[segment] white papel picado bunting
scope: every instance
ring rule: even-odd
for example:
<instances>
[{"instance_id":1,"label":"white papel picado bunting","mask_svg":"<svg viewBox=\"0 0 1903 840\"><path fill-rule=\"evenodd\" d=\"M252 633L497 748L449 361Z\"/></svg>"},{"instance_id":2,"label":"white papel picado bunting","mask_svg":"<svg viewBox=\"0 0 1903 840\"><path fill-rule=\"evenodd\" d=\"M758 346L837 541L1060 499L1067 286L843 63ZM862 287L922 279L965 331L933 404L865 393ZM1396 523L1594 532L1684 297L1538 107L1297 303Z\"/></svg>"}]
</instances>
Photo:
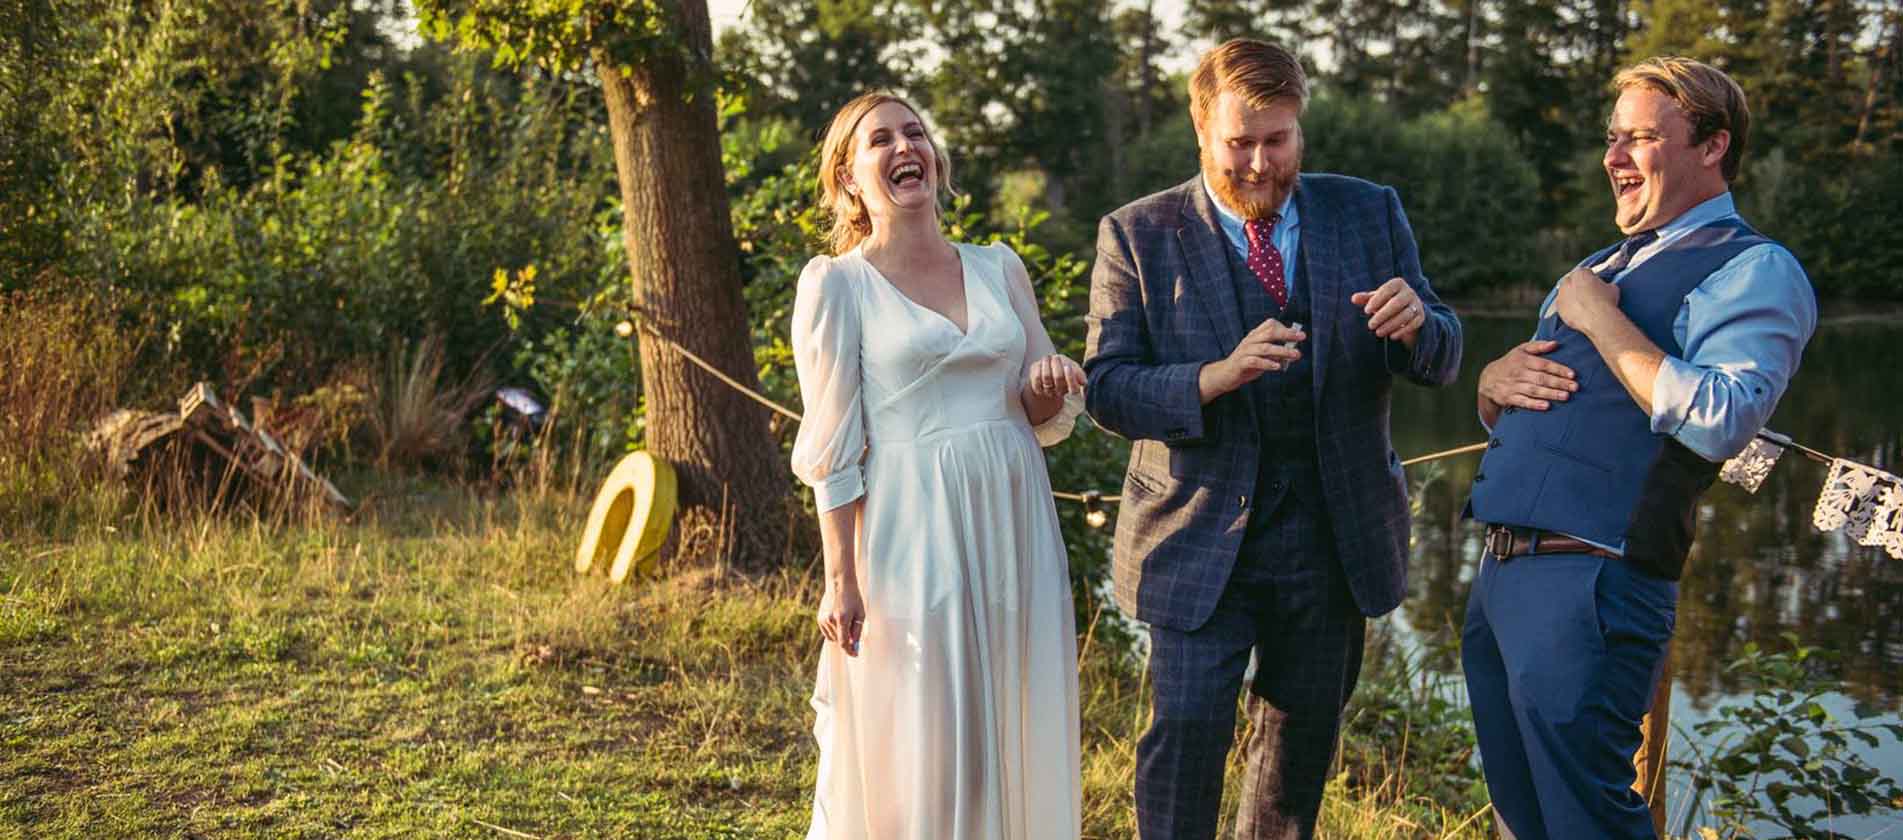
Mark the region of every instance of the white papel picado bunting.
<instances>
[{"instance_id":1,"label":"white papel picado bunting","mask_svg":"<svg viewBox=\"0 0 1903 840\"><path fill-rule=\"evenodd\" d=\"M1785 451L1793 448L1808 458L1829 465L1829 472L1813 511L1812 524L1821 532L1841 530L1861 546L1880 547L1893 559L1903 559L1903 479L1879 469L1826 454L1799 444L1783 434L1763 429L1743 452L1723 464L1718 478L1755 494Z\"/></svg>"},{"instance_id":2,"label":"white papel picado bunting","mask_svg":"<svg viewBox=\"0 0 1903 840\"><path fill-rule=\"evenodd\" d=\"M1903 481L1884 471L1839 458L1830 460L1830 470L1813 512L1813 525L1821 531L1842 530L1861 545L1883 547L1892 558L1903 559L1903 506Z\"/></svg>"},{"instance_id":3,"label":"white papel picado bunting","mask_svg":"<svg viewBox=\"0 0 1903 840\"><path fill-rule=\"evenodd\" d=\"M1720 473L1720 479L1743 488L1754 495L1786 449L1785 446L1774 442L1766 437L1756 437L1744 451L1725 462Z\"/></svg>"}]
</instances>

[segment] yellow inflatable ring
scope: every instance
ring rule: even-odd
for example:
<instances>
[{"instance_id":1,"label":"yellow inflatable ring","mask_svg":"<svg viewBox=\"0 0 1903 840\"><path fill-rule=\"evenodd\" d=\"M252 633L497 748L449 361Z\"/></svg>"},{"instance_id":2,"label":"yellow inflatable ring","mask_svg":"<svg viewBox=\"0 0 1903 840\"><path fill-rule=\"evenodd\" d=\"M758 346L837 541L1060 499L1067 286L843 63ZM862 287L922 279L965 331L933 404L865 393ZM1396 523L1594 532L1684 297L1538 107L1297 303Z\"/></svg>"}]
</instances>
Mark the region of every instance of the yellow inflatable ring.
<instances>
[{"instance_id":1,"label":"yellow inflatable ring","mask_svg":"<svg viewBox=\"0 0 1903 840\"><path fill-rule=\"evenodd\" d=\"M576 572L585 574L596 562L613 556L608 576L613 583L622 583L637 563L642 574L651 574L676 511L677 497L676 475L670 465L643 450L626 455L612 470L594 501L576 557Z\"/></svg>"}]
</instances>

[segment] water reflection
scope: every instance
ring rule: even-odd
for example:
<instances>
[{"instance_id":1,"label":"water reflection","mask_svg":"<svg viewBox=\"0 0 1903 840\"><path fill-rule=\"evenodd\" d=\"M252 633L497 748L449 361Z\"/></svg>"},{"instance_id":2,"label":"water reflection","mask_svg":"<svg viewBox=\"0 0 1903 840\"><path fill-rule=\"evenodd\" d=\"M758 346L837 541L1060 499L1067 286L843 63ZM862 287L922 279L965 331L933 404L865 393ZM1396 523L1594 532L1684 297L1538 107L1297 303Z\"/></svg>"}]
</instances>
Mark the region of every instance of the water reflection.
<instances>
[{"instance_id":1,"label":"water reflection","mask_svg":"<svg viewBox=\"0 0 1903 840\"><path fill-rule=\"evenodd\" d=\"M1894 709L1903 703L1903 562L1834 534L1817 534L1809 520L1827 468L1789 452L1755 495L1720 482L1701 503L1698 537L1681 588L1673 667L1678 688L1696 709L1706 707L1739 688L1725 669L1747 642L1777 643L1781 633L1793 632L1803 643L1841 652L1839 667L1846 694ZM1896 472L1900 441L1896 396L1903 388L1903 369L1884 361L1903 330L1880 324L1827 324L1810 343L1801 370L1769 425L1812 447ZM1459 518L1479 456L1469 454L1442 461L1416 520L1410 596L1401 609L1431 667L1450 672L1457 668L1450 643L1459 626L1481 549L1478 528ZM1396 448L1405 458L1484 439L1475 411L1475 382L1479 368L1533 333L1532 319L1467 318L1466 360L1459 384L1444 389L1396 388L1393 418ZM1429 471L1414 467L1409 478L1418 484Z\"/></svg>"}]
</instances>

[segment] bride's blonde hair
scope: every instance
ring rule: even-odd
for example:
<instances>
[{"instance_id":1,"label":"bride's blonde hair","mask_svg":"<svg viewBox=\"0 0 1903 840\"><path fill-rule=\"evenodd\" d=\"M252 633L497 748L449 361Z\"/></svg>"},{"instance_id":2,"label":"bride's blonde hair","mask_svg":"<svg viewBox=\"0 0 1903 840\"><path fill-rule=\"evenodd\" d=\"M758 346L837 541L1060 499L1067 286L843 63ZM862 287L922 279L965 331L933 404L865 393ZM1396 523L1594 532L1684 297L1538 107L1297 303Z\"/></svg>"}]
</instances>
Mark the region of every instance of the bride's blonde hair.
<instances>
[{"instance_id":1,"label":"bride's blonde hair","mask_svg":"<svg viewBox=\"0 0 1903 840\"><path fill-rule=\"evenodd\" d=\"M854 154L853 141L857 126L866 114L886 102L896 103L919 115L919 109L906 99L887 91L872 91L860 95L847 103L835 114L821 146L819 165L819 203L833 218L828 238L832 253L837 256L850 250L871 234L871 219L862 199L844 189L844 177ZM935 174L942 194L952 194L950 159L928 125L924 133L932 149Z\"/></svg>"}]
</instances>

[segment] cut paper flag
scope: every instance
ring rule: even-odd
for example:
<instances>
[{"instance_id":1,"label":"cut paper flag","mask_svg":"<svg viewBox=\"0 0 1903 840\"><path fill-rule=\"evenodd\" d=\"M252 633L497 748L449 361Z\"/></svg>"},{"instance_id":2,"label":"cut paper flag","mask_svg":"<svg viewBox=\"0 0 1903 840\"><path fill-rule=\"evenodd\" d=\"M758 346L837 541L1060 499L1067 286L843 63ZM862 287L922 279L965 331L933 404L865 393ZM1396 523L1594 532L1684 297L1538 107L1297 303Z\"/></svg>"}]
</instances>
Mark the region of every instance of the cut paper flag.
<instances>
[{"instance_id":1,"label":"cut paper flag","mask_svg":"<svg viewBox=\"0 0 1903 840\"><path fill-rule=\"evenodd\" d=\"M1784 452L1786 448L1763 437L1755 437L1743 452L1725 462L1718 477L1725 482L1741 487L1754 495Z\"/></svg>"},{"instance_id":2,"label":"cut paper flag","mask_svg":"<svg viewBox=\"0 0 1903 840\"><path fill-rule=\"evenodd\" d=\"M1813 512L1813 525L1821 531L1843 530L1846 535L1864 546L1881 546L1893 559L1903 559L1903 480L1887 472L1835 457L1831 462L1830 470Z\"/></svg>"},{"instance_id":3,"label":"cut paper flag","mask_svg":"<svg viewBox=\"0 0 1903 840\"><path fill-rule=\"evenodd\" d=\"M1882 547L1892 559L1903 559L1903 487L1894 482L1882 487L1878 493L1868 524L1858 541L1862 546Z\"/></svg>"}]
</instances>

